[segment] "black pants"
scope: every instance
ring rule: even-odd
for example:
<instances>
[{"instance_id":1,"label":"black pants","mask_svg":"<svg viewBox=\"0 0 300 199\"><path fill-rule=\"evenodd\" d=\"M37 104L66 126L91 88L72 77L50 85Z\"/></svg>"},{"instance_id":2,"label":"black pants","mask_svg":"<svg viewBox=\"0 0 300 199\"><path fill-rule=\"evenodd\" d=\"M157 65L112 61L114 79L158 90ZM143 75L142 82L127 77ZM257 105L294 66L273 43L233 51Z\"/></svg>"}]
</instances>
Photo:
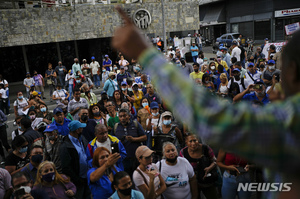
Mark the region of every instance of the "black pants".
<instances>
[{"instance_id":1,"label":"black pants","mask_svg":"<svg viewBox=\"0 0 300 199\"><path fill-rule=\"evenodd\" d=\"M5 110L5 114L8 115L9 114L8 99L8 98L5 99L1 98L0 101L0 108L3 112L3 114Z\"/></svg>"},{"instance_id":2,"label":"black pants","mask_svg":"<svg viewBox=\"0 0 300 199\"><path fill-rule=\"evenodd\" d=\"M4 146L7 151L12 148L10 146L8 143L7 136L6 125L2 125L1 127L0 125L0 141L1 139L0 144L0 154L3 158L5 156L4 153L4 151L2 145Z\"/></svg>"}]
</instances>

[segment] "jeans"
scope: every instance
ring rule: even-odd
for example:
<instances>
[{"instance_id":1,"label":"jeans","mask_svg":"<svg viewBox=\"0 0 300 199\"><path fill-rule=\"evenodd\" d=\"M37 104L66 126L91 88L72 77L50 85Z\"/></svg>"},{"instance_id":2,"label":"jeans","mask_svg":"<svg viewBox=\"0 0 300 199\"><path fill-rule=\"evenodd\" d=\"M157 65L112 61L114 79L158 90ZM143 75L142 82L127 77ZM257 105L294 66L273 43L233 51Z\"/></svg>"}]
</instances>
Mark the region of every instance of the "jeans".
<instances>
[{"instance_id":1,"label":"jeans","mask_svg":"<svg viewBox=\"0 0 300 199\"><path fill-rule=\"evenodd\" d=\"M73 93L73 84L69 84L69 89L68 87L69 93L69 100L71 100Z\"/></svg>"},{"instance_id":2,"label":"jeans","mask_svg":"<svg viewBox=\"0 0 300 199\"><path fill-rule=\"evenodd\" d=\"M245 57L242 61L241 59L241 64L244 69L245 67Z\"/></svg>"},{"instance_id":3,"label":"jeans","mask_svg":"<svg viewBox=\"0 0 300 199\"><path fill-rule=\"evenodd\" d=\"M239 183L249 183L251 182L250 178L249 173L244 174L239 176L230 175L226 170L223 174L222 196L222 199L232 199L236 198L237 195L238 197L238 199L250 199L251 195L251 192L245 191L242 190L238 192L237 190Z\"/></svg>"},{"instance_id":4,"label":"jeans","mask_svg":"<svg viewBox=\"0 0 300 199\"><path fill-rule=\"evenodd\" d=\"M93 75L93 81L96 87L100 87L100 79L99 75L95 74L97 75Z\"/></svg>"},{"instance_id":5,"label":"jeans","mask_svg":"<svg viewBox=\"0 0 300 199\"><path fill-rule=\"evenodd\" d=\"M4 124L5 125L0 126L0 154L3 158L5 156L4 153L3 147L1 146L3 145L7 151L12 148L10 146L8 143L7 136L6 125Z\"/></svg>"},{"instance_id":6,"label":"jeans","mask_svg":"<svg viewBox=\"0 0 300 199\"><path fill-rule=\"evenodd\" d=\"M202 44L198 44L199 51L202 51Z\"/></svg>"},{"instance_id":7,"label":"jeans","mask_svg":"<svg viewBox=\"0 0 300 199\"><path fill-rule=\"evenodd\" d=\"M196 63L197 57L199 56L192 56L193 62Z\"/></svg>"},{"instance_id":8,"label":"jeans","mask_svg":"<svg viewBox=\"0 0 300 199\"><path fill-rule=\"evenodd\" d=\"M52 99L53 92L55 88L56 87L52 84L49 84L50 95L50 99Z\"/></svg>"},{"instance_id":9,"label":"jeans","mask_svg":"<svg viewBox=\"0 0 300 199\"><path fill-rule=\"evenodd\" d=\"M3 112L3 114L4 112L7 116L9 113L8 98L1 98L0 101L0 108Z\"/></svg>"},{"instance_id":10,"label":"jeans","mask_svg":"<svg viewBox=\"0 0 300 199\"><path fill-rule=\"evenodd\" d=\"M59 80L62 88L64 89L65 87L65 80L64 76L59 76Z\"/></svg>"}]
</instances>

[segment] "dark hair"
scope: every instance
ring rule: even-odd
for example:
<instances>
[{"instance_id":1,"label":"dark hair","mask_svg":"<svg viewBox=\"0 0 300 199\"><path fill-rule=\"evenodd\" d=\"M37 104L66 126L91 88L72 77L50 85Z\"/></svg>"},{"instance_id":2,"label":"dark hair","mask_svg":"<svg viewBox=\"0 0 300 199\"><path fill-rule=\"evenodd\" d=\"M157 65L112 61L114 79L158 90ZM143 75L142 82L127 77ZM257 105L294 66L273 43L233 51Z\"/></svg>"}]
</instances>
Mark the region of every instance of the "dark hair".
<instances>
[{"instance_id":1,"label":"dark hair","mask_svg":"<svg viewBox=\"0 0 300 199\"><path fill-rule=\"evenodd\" d=\"M16 117L15 120L16 121L23 118L24 117L26 116L20 115Z\"/></svg>"},{"instance_id":2,"label":"dark hair","mask_svg":"<svg viewBox=\"0 0 300 199\"><path fill-rule=\"evenodd\" d=\"M116 106L115 102L112 100L108 100L107 103L110 102L111 102L113 106Z\"/></svg>"},{"instance_id":3,"label":"dark hair","mask_svg":"<svg viewBox=\"0 0 300 199\"><path fill-rule=\"evenodd\" d=\"M149 108L150 106L150 102L149 98L145 97L142 97L141 102L141 106L143 109L142 102L145 98L146 99L148 103Z\"/></svg>"},{"instance_id":4,"label":"dark hair","mask_svg":"<svg viewBox=\"0 0 300 199\"><path fill-rule=\"evenodd\" d=\"M73 92L74 95L75 93L76 92L82 92L78 89L80 88L75 88Z\"/></svg>"},{"instance_id":5,"label":"dark hair","mask_svg":"<svg viewBox=\"0 0 300 199\"><path fill-rule=\"evenodd\" d=\"M219 64L218 67L218 72L221 73L225 70L224 69L223 65Z\"/></svg>"},{"instance_id":6,"label":"dark hair","mask_svg":"<svg viewBox=\"0 0 300 199\"><path fill-rule=\"evenodd\" d=\"M193 62L193 66L199 67L199 64L195 62L194 64Z\"/></svg>"},{"instance_id":7,"label":"dark hair","mask_svg":"<svg viewBox=\"0 0 300 199\"><path fill-rule=\"evenodd\" d=\"M270 45L270 49L275 50L276 50L276 49L275 45L271 44L273 45Z\"/></svg>"},{"instance_id":8,"label":"dark hair","mask_svg":"<svg viewBox=\"0 0 300 199\"><path fill-rule=\"evenodd\" d=\"M123 95L122 97L122 92L119 90L115 90L113 93L113 100L115 103L116 105L115 93L119 93L120 95L120 99L122 103Z\"/></svg>"},{"instance_id":9,"label":"dark hair","mask_svg":"<svg viewBox=\"0 0 300 199\"><path fill-rule=\"evenodd\" d=\"M21 119L21 125L25 126L23 127L27 129L31 127L31 119L27 118L29 117L25 117Z\"/></svg>"},{"instance_id":10,"label":"dark hair","mask_svg":"<svg viewBox=\"0 0 300 199\"><path fill-rule=\"evenodd\" d=\"M210 75L208 73L204 73L206 74L203 74L202 78L202 82L205 82L205 78L208 77L210 78Z\"/></svg>"},{"instance_id":11,"label":"dark hair","mask_svg":"<svg viewBox=\"0 0 300 199\"><path fill-rule=\"evenodd\" d=\"M99 109L100 112L100 106L98 104L94 104L90 106L88 110L89 117L90 119L94 119L94 114L92 110L96 105ZM104 117L103 119L105 119Z\"/></svg>"},{"instance_id":12,"label":"dark hair","mask_svg":"<svg viewBox=\"0 0 300 199\"><path fill-rule=\"evenodd\" d=\"M231 60L233 65L237 62L237 58L236 57L232 57Z\"/></svg>"},{"instance_id":13,"label":"dark hair","mask_svg":"<svg viewBox=\"0 0 300 199\"><path fill-rule=\"evenodd\" d=\"M11 183L14 188L13 179L19 178L24 176L29 183L31 180L31 178L25 173L21 171L17 172L11 176Z\"/></svg>"},{"instance_id":14,"label":"dark hair","mask_svg":"<svg viewBox=\"0 0 300 199\"><path fill-rule=\"evenodd\" d=\"M19 135L15 137L11 144L12 144L12 149L14 150L19 147L21 146L26 142L27 142L26 138L22 135Z\"/></svg>"},{"instance_id":15,"label":"dark hair","mask_svg":"<svg viewBox=\"0 0 300 199\"><path fill-rule=\"evenodd\" d=\"M30 152L27 154L31 154L31 153L35 148L39 148L43 150L45 149L41 146L39 145L34 145L30 148Z\"/></svg>"},{"instance_id":16,"label":"dark hair","mask_svg":"<svg viewBox=\"0 0 300 199\"><path fill-rule=\"evenodd\" d=\"M119 110L119 116L120 114L120 113L124 113L124 112L128 115L129 115L129 111L130 110L126 109L123 108Z\"/></svg>"},{"instance_id":17,"label":"dark hair","mask_svg":"<svg viewBox=\"0 0 300 199\"><path fill-rule=\"evenodd\" d=\"M4 88L4 84L2 83L0 83L0 88Z\"/></svg>"},{"instance_id":18,"label":"dark hair","mask_svg":"<svg viewBox=\"0 0 300 199\"><path fill-rule=\"evenodd\" d=\"M130 177L128 173L124 171L119 171L121 172L116 173L114 176L112 185L118 186L119 185L119 181L123 178L127 176L129 176Z\"/></svg>"},{"instance_id":19,"label":"dark hair","mask_svg":"<svg viewBox=\"0 0 300 199\"><path fill-rule=\"evenodd\" d=\"M233 64L236 65L240 67L241 66L241 62L238 61Z\"/></svg>"}]
</instances>

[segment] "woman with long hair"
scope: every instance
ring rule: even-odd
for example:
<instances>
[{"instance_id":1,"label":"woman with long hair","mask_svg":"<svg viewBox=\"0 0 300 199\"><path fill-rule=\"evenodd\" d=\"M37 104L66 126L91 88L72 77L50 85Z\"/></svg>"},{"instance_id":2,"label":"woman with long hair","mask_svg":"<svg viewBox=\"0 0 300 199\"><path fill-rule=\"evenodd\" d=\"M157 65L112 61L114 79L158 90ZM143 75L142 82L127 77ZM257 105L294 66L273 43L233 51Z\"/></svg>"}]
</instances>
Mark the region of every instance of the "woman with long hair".
<instances>
[{"instance_id":1,"label":"woman with long hair","mask_svg":"<svg viewBox=\"0 0 300 199\"><path fill-rule=\"evenodd\" d=\"M121 105L123 101L121 96L122 94L120 90L115 90L113 94L113 100L115 103L116 107L116 111L120 111L119 110L121 107Z\"/></svg>"},{"instance_id":2,"label":"woman with long hair","mask_svg":"<svg viewBox=\"0 0 300 199\"><path fill-rule=\"evenodd\" d=\"M149 108L150 104L149 99L145 97L143 97L141 101L142 102L141 105L142 105L140 110L138 110L137 119L138 121L142 126L145 131L147 128L146 121L148 117L149 117L151 113L150 110L150 106Z\"/></svg>"},{"instance_id":3,"label":"woman with long hair","mask_svg":"<svg viewBox=\"0 0 300 199\"><path fill-rule=\"evenodd\" d=\"M74 196L76 193L76 187L65 175L57 173L56 167L54 163L49 161L43 161L39 166L37 172L36 181L33 190L38 189L43 189L51 199L56 199L58 198L63 199L67 199Z\"/></svg>"}]
</instances>

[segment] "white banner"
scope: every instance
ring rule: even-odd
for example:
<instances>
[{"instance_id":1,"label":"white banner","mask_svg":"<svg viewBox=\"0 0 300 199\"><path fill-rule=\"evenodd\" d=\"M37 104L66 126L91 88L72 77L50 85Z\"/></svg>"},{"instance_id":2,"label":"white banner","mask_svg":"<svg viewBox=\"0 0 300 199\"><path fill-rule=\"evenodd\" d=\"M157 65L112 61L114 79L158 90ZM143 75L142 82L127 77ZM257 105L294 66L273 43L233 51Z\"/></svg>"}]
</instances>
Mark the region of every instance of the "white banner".
<instances>
[{"instance_id":1,"label":"white banner","mask_svg":"<svg viewBox=\"0 0 300 199\"><path fill-rule=\"evenodd\" d=\"M294 33L296 31L300 29L300 25L298 21L297 23L290 24L285 26L286 35L290 35Z\"/></svg>"},{"instance_id":2,"label":"white banner","mask_svg":"<svg viewBox=\"0 0 300 199\"><path fill-rule=\"evenodd\" d=\"M293 8L295 9L290 9L275 11L275 17L282 17L289 16L300 15L300 8Z\"/></svg>"},{"instance_id":3,"label":"white banner","mask_svg":"<svg viewBox=\"0 0 300 199\"><path fill-rule=\"evenodd\" d=\"M265 44L264 48L263 48L262 52L265 56L266 60L268 60L268 52L270 48L270 45L274 45L276 48L276 52L280 52L282 48L282 46L283 46L288 42L281 42L277 43L271 43Z\"/></svg>"}]
</instances>

